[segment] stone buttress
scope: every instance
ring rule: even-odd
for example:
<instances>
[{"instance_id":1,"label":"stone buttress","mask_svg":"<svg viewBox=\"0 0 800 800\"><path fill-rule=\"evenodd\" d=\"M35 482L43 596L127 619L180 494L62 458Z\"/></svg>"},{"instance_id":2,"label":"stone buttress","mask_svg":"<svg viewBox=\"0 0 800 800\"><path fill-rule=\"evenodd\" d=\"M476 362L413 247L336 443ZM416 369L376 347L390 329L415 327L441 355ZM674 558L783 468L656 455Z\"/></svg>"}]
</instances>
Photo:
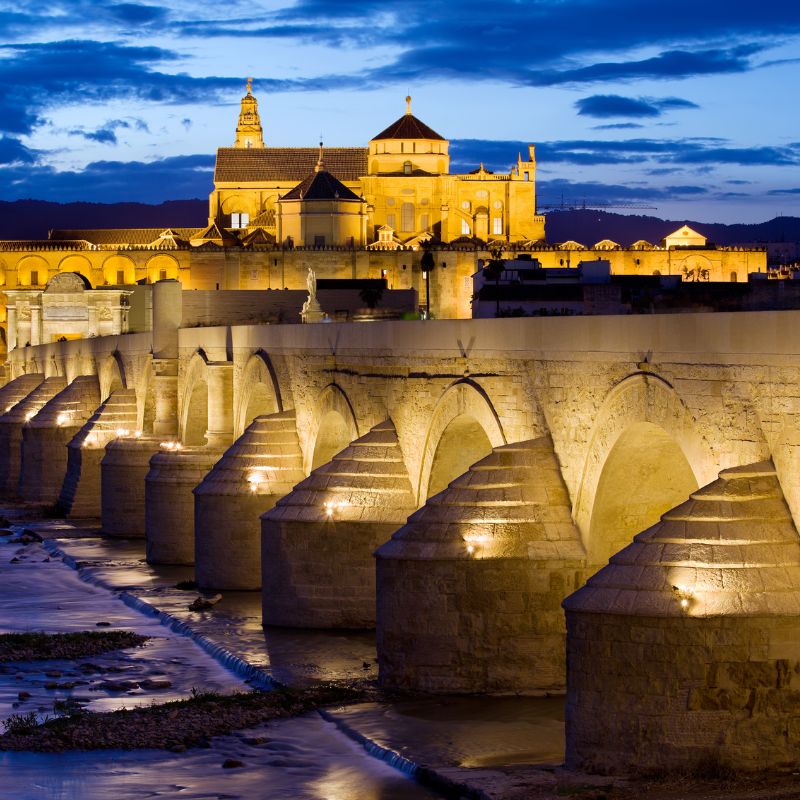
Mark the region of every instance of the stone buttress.
<instances>
[{"instance_id":1,"label":"stone buttress","mask_svg":"<svg viewBox=\"0 0 800 800\"><path fill-rule=\"evenodd\" d=\"M204 588L253 590L261 588L261 514L269 509L305 477L294 409L273 414L256 417L195 489L195 558L197 582Z\"/></svg>"},{"instance_id":2,"label":"stone buttress","mask_svg":"<svg viewBox=\"0 0 800 800\"><path fill-rule=\"evenodd\" d=\"M21 468L19 486L20 495L27 501L54 503L58 499L67 470L67 445L92 415L100 404L98 379L96 375L84 375L77 377L49 401L22 428Z\"/></svg>"},{"instance_id":3,"label":"stone buttress","mask_svg":"<svg viewBox=\"0 0 800 800\"><path fill-rule=\"evenodd\" d=\"M572 520L569 498L549 436L499 447L450 484L448 488L429 499L377 553L377 642L381 684L387 687L430 692L531 692L563 688L565 679L565 627L560 602L583 581L586 555Z\"/></svg>"},{"instance_id":4,"label":"stone buttress","mask_svg":"<svg viewBox=\"0 0 800 800\"><path fill-rule=\"evenodd\" d=\"M162 449L151 457L145 480L145 520L146 554L148 563L161 564L192 565L195 557L194 536L194 498L192 492L223 454L220 449L200 446L191 446L177 449ZM172 441L164 444L174 445Z\"/></svg>"},{"instance_id":5,"label":"stone buttress","mask_svg":"<svg viewBox=\"0 0 800 800\"><path fill-rule=\"evenodd\" d=\"M692 494L688 501L663 515L660 522L640 534L577 592L564 601L568 627L567 764L570 768L602 772L705 771L728 767L740 770L797 769L800 765L800 541L771 461L722 471L718 480Z\"/></svg>"},{"instance_id":6,"label":"stone buttress","mask_svg":"<svg viewBox=\"0 0 800 800\"><path fill-rule=\"evenodd\" d=\"M137 422L136 396L134 389L118 389L110 394L68 444L67 471L55 509L66 517L101 517L101 462L108 442L118 437L134 435Z\"/></svg>"},{"instance_id":7,"label":"stone buttress","mask_svg":"<svg viewBox=\"0 0 800 800\"><path fill-rule=\"evenodd\" d=\"M44 380L44 375L36 373L19 376L0 389L0 496L12 496L16 494L19 475L21 431L27 414L36 409L34 403L28 403L23 409L19 406L40 387ZM39 398L43 397L40 391Z\"/></svg>"},{"instance_id":8,"label":"stone buttress","mask_svg":"<svg viewBox=\"0 0 800 800\"><path fill-rule=\"evenodd\" d=\"M124 437L111 439L106 446L100 465L101 475L101 524L104 535L115 537L144 538L146 534L145 527L145 479L149 471L151 457L161 450L160 446L163 436L143 435L135 438Z\"/></svg>"},{"instance_id":9,"label":"stone buttress","mask_svg":"<svg viewBox=\"0 0 800 800\"><path fill-rule=\"evenodd\" d=\"M373 551L387 540L415 509L414 497L395 428L391 420L385 420L314 471L262 518L263 623L270 625L323 628L373 628L375 624L375 569Z\"/></svg>"}]
</instances>

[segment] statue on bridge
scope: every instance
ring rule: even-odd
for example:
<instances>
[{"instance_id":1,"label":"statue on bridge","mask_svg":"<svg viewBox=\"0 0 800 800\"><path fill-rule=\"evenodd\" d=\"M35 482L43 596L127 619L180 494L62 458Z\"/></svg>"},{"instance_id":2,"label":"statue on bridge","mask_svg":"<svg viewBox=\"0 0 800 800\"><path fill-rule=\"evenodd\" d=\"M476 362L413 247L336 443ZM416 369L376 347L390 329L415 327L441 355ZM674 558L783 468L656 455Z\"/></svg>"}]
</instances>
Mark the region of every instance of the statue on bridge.
<instances>
[{"instance_id":1,"label":"statue on bridge","mask_svg":"<svg viewBox=\"0 0 800 800\"><path fill-rule=\"evenodd\" d=\"M322 322L324 315L317 299L317 280L316 275L313 269L308 268L307 279L308 297L303 305L300 314L303 323Z\"/></svg>"}]
</instances>

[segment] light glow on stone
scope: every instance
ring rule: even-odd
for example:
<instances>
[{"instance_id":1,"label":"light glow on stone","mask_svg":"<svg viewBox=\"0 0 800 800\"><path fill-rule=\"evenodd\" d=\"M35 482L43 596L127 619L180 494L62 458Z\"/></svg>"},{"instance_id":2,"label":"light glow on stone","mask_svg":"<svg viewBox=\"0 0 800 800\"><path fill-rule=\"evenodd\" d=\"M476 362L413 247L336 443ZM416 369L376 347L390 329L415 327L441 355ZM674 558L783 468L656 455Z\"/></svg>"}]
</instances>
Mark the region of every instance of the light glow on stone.
<instances>
[{"instance_id":1,"label":"light glow on stone","mask_svg":"<svg viewBox=\"0 0 800 800\"><path fill-rule=\"evenodd\" d=\"M678 599L681 609L685 611L689 610L692 601L695 597L695 593L693 589L684 585L677 584L672 587Z\"/></svg>"},{"instance_id":2,"label":"light glow on stone","mask_svg":"<svg viewBox=\"0 0 800 800\"><path fill-rule=\"evenodd\" d=\"M173 440L166 441L162 441L160 444L161 449L168 451L177 451L182 449L182 445L180 442Z\"/></svg>"},{"instance_id":3,"label":"light glow on stone","mask_svg":"<svg viewBox=\"0 0 800 800\"><path fill-rule=\"evenodd\" d=\"M56 420L56 424L59 426L65 426L71 419L74 412L69 410L58 413Z\"/></svg>"},{"instance_id":4,"label":"light glow on stone","mask_svg":"<svg viewBox=\"0 0 800 800\"><path fill-rule=\"evenodd\" d=\"M115 432L117 438L121 438L129 436L130 434L129 430L122 428L118 428Z\"/></svg>"},{"instance_id":5,"label":"light glow on stone","mask_svg":"<svg viewBox=\"0 0 800 800\"><path fill-rule=\"evenodd\" d=\"M337 502L333 501L326 501L323 505L326 515L329 519L333 518L335 511L340 510L348 506L350 504L346 501L341 501Z\"/></svg>"}]
</instances>

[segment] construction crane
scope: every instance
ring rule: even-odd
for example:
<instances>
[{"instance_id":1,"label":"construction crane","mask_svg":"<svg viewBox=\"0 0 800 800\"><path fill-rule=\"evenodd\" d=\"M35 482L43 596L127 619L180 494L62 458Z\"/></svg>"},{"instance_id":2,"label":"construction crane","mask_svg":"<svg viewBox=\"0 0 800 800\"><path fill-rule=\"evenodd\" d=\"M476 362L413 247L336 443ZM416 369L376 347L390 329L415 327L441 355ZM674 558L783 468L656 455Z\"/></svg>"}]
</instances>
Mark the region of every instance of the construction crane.
<instances>
[{"instance_id":1,"label":"construction crane","mask_svg":"<svg viewBox=\"0 0 800 800\"><path fill-rule=\"evenodd\" d=\"M561 210L565 211L586 210L601 210L613 208L630 209L655 210L658 207L642 203L618 203L604 202L588 203L585 199L580 203L565 202L563 195L560 204L544 204L538 205L538 211L550 211Z\"/></svg>"}]
</instances>

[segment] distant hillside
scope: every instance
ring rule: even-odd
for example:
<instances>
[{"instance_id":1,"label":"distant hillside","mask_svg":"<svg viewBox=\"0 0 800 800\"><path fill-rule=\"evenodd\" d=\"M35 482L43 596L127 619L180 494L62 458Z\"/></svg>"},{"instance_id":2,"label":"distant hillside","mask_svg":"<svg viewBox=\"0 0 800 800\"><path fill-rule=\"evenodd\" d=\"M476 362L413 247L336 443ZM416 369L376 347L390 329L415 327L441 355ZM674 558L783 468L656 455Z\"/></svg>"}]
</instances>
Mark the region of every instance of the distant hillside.
<instances>
[{"instance_id":1,"label":"distant hillside","mask_svg":"<svg viewBox=\"0 0 800 800\"><path fill-rule=\"evenodd\" d=\"M656 244L668 234L686 224L708 237L709 241L722 245L768 242L800 242L800 217L777 217L766 222L755 224L734 224L730 225L687 220L663 220L657 217L618 214L603 211L581 210L551 212L547 214L546 230L548 241L559 242L572 239L589 246L605 238L610 239L624 245L643 239Z\"/></svg>"},{"instance_id":2,"label":"distant hillside","mask_svg":"<svg viewBox=\"0 0 800 800\"><path fill-rule=\"evenodd\" d=\"M70 203L62 204L38 200L0 201L0 239L46 239L50 229L131 227L203 227L207 224L208 206L206 199L168 201L158 205L135 203L100 204L94 203Z\"/></svg>"},{"instance_id":3,"label":"distant hillside","mask_svg":"<svg viewBox=\"0 0 800 800\"><path fill-rule=\"evenodd\" d=\"M94 203L72 203L62 204L38 200L0 201L0 239L27 239L46 238L49 229L124 227L204 227L207 221L207 200L170 200L159 205L136 203L98 204ZM800 242L800 217L779 217L763 223L728 225L687 220L664 220L655 217L612 213L604 211L572 210L549 212L546 227L548 241L559 242L573 239L589 246L605 237L624 245L642 238L656 244L666 235L684 224L688 224L707 236L710 241L723 245L729 244L785 241Z\"/></svg>"}]
</instances>

